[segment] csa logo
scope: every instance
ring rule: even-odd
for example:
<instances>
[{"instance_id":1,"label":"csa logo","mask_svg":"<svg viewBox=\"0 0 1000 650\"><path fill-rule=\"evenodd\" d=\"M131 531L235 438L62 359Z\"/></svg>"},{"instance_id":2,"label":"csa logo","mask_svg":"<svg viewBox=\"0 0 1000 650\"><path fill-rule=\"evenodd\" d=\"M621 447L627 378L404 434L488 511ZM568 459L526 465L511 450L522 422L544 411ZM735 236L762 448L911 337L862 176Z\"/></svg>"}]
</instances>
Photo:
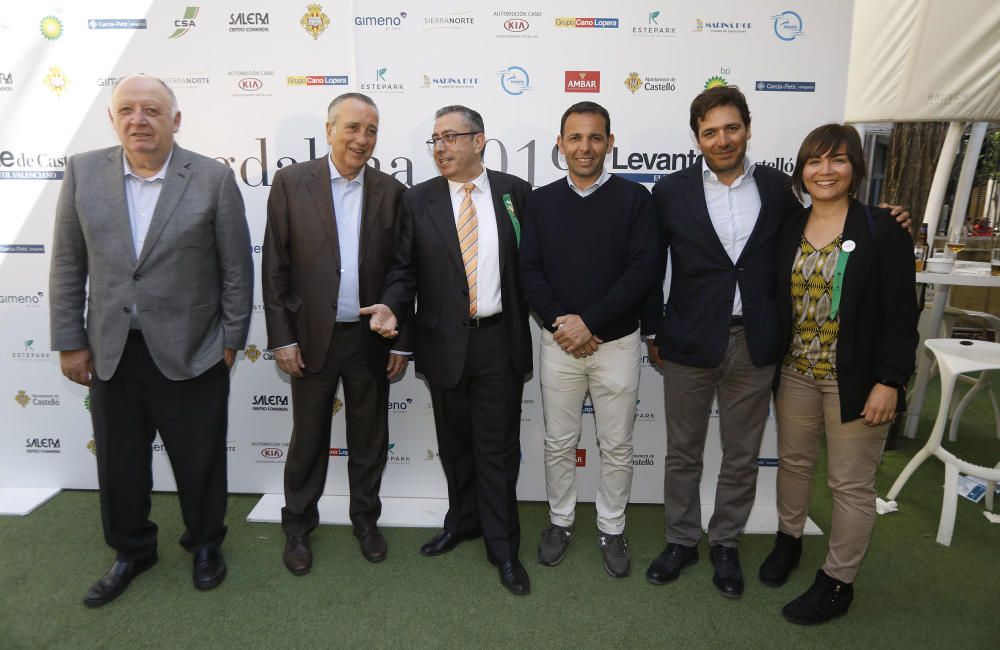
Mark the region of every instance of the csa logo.
<instances>
[{"instance_id":1,"label":"csa logo","mask_svg":"<svg viewBox=\"0 0 1000 650\"><path fill-rule=\"evenodd\" d=\"M23 409L30 403L31 399L25 390L19 390L17 394L14 399Z\"/></svg>"},{"instance_id":2,"label":"csa logo","mask_svg":"<svg viewBox=\"0 0 1000 650\"><path fill-rule=\"evenodd\" d=\"M46 39L52 41L59 39L62 35L63 31L63 26L61 22L57 17L49 15L43 18L40 22L40 34Z\"/></svg>"},{"instance_id":3,"label":"csa logo","mask_svg":"<svg viewBox=\"0 0 1000 650\"><path fill-rule=\"evenodd\" d=\"M43 79L43 83L59 98L65 90L70 82L67 77L58 66L51 66Z\"/></svg>"},{"instance_id":4,"label":"csa logo","mask_svg":"<svg viewBox=\"0 0 1000 650\"><path fill-rule=\"evenodd\" d=\"M331 22L329 18L322 10L322 5L318 4L307 4L307 11L302 17L300 21L301 26L316 40L328 27Z\"/></svg>"},{"instance_id":5,"label":"csa logo","mask_svg":"<svg viewBox=\"0 0 1000 650\"><path fill-rule=\"evenodd\" d=\"M190 29L196 27L195 19L199 12L199 7L195 6L187 6L183 18L174 21L175 31L168 37L168 40L180 38L189 32Z\"/></svg>"},{"instance_id":6,"label":"csa logo","mask_svg":"<svg viewBox=\"0 0 1000 650\"><path fill-rule=\"evenodd\" d=\"M261 357L261 352L255 344L250 344L245 351L245 357L253 363L254 363Z\"/></svg>"},{"instance_id":7,"label":"csa logo","mask_svg":"<svg viewBox=\"0 0 1000 650\"><path fill-rule=\"evenodd\" d=\"M710 76L706 81L704 87L706 89L718 87L724 87L728 86L727 80L720 76Z\"/></svg>"}]
</instances>

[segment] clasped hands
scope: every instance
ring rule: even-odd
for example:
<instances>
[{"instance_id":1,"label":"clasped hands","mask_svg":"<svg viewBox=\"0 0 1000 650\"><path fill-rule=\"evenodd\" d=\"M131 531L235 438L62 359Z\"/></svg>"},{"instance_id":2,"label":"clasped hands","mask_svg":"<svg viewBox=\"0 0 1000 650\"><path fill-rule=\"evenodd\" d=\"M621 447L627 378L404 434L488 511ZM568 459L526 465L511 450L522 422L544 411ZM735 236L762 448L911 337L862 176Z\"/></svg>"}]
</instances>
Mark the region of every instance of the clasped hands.
<instances>
[{"instance_id":1,"label":"clasped hands","mask_svg":"<svg viewBox=\"0 0 1000 650\"><path fill-rule=\"evenodd\" d=\"M603 342L600 338L593 335L580 316L575 314L566 314L556 318L552 325L554 329L553 338L563 351L577 358L589 357L597 351L599 346Z\"/></svg>"}]
</instances>

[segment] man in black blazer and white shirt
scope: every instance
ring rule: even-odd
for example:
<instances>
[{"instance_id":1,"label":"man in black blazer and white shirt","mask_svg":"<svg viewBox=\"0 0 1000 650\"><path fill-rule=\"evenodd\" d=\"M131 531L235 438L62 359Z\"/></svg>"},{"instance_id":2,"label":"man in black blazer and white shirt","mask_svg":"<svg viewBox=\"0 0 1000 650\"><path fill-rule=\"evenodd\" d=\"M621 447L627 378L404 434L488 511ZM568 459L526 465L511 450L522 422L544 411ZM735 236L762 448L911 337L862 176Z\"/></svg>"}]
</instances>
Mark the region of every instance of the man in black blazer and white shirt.
<instances>
[{"instance_id":1,"label":"man in black blazer and white shirt","mask_svg":"<svg viewBox=\"0 0 1000 650\"><path fill-rule=\"evenodd\" d=\"M441 461L448 482L449 506L442 532L420 548L423 556L444 554L466 539L483 535L489 560L498 566L501 583L514 594L527 594L530 589L528 575L518 559L520 534L516 490L520 459L519 431L522 385L532 366L528 311L518 272L518 239L530 185L517 177L485 169L481 159L486 140L481 114L464 106L448 106L437 111L430 147L441 176L415 186L403 194L398 254L387 276L381 303L360 310L371 317L371 328L387 337L396 336L397 316L405 316L416 298L415 357L416 371L424 375L430 386Z\"/></svg>"}]
</instances>

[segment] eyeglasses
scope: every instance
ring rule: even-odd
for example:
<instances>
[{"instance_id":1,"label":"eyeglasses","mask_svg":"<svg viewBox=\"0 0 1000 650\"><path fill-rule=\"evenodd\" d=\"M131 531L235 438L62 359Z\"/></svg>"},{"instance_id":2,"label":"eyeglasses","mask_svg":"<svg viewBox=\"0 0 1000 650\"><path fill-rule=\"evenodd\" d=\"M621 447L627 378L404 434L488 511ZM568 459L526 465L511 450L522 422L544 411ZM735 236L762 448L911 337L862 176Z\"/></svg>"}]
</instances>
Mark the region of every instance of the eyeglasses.
<instances>
[{"instance_id":1,"label":"eyeglasses","mask_svg":"<svg viewBox=\"0 0 1000 650\"><path fill-rule=\"evenodd\" d=\"M433 136L430 140L426 141L428 148L433 150L439 142L443 142L449 146L454 145L459 136L470 135L476 135L483 132L474 132L448 133L439 136Z\"/></svg>"}]
</instances>

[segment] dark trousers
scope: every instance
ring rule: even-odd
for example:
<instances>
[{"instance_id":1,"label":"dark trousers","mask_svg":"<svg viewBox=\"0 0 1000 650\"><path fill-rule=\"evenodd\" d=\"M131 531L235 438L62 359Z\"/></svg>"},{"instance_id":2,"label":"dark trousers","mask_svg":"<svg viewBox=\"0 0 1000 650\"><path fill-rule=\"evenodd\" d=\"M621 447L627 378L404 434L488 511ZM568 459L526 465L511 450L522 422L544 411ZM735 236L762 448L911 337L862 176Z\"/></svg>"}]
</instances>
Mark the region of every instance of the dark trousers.
<instances>
[{"instance_id":1,"label":"dark trousers","mask_svg":"<svg viewBox=\"0 0 1000 650\"><path fill-rule=\"evenodd\" d=\"M374 527L381 513L380 487L388 455L388 381L385 374L373 375L367 361L364 342L365 329L359 324L336 326L324 366L317 374L304 369L302 378L291 377L293 413L293 429L284 474L285 506L282 510L282 526L286 535L304 536L317 527L319 522L318 503L325 485L328 466L334 400L339 381L343 381L348 455L347 465L350 494L349 514L355 528Z\"/></svg>"},{"instance_id":2,"label":"dark trousers","mask_svg":"<svg viewBox=\"0 0 1000 650\"><path fill-rule=\"evenodd\" d=\"M720 413L719 425L722 449L722 461L717 481L714 511L707 528L710 545L737 546L755 499L758 468L757 461L769 406L775 366L755 367L751 361L743 327L735 327L730 331L729 345L722 364L716 368L697 368L666 361L664 371L664 390L667 427L667 452L664 478L665 490L666 537L668 542L696 546L702 534L700 492L703 464L703 455L712 400L717 393Z\"/></svg>"},{"instance_id":3,"label":"dark trousers","mask_svg":"<svg viewBox=\"0 0 1000 650\"><path fill-rule=\"evenodd\" d=\"M120 559L135 561L154 553L157 543L157 525L150 520L152 477L152 443L158 431L168 454L177 486L185 530L179 542L189 551L221 545L226 533L224 522L227 500L227 472L226 441L229 387L229 370L223 360L199 376L188 380L174 381L165 377L155 365L140 332L130 332L117 372L106 382L94 376L90 392L90 406L95 439L103 527L106 543L116 550Z\"/></svg>"},{"instance_id":4,"label":"dark trousers","mask_svg":"<svg viewBox=\"0 0 1000 650\"><path fill-rule=\"evenodd\" d=\"M444 530L464 536L481 530L489 553L499 562L518 558L520 533L517 505L516 486L520 465L520 411L524 378L513 370L508 356L504 326L498 324L486 328L469 330L468 352L461 380L455 388L444 388L431 382L430 387L440 457L448 485L449 509L444 522Z\"/></svg>"}]
</instances>

